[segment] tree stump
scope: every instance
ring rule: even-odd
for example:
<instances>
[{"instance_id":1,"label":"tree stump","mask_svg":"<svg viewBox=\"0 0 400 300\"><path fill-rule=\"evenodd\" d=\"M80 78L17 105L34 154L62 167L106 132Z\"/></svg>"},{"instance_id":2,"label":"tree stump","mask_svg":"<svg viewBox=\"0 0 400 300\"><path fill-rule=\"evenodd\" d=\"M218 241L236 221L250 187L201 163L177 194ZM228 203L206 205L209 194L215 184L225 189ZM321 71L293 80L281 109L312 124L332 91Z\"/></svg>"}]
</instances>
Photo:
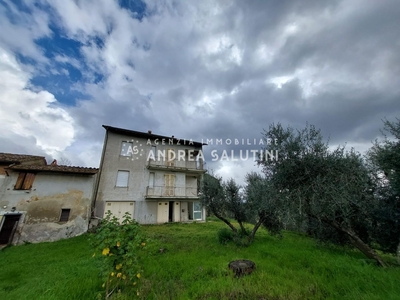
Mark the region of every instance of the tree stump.
<instances>
[{"instance_id":1,"label":"tree stump","mask_svg":"<svg viewBox=\"0 0 400 300\"><path fill-rule=\"evenodd\" d=\"M228 264L229 270L230 268L233 272L234 271L236 277L242 277L240 276L251 274L256 267L255 263L253 261L249 260L234 260L236 261L232 261Z\"/></svg>"}]
</instances>

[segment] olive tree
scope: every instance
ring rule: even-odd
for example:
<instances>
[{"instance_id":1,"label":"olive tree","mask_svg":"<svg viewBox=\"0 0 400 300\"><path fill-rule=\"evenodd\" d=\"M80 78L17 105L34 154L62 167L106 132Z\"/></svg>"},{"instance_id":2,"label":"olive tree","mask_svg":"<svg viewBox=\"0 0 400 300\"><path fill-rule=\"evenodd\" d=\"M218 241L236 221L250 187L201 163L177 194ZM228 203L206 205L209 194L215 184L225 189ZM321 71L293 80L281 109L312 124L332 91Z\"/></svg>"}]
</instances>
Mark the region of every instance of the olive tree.
<instances>
[{"instance_id":1,"label":"olive tree","mask_svg":"<svg viewBox=\"0 0 400 300\"><path fill-rule=\"evenodd\" d=\"M249 221L253 223L254 226L249 236L249 240L252 241L258 229L262 225L273 235L279 235L283 227L282 216L285 212L287 205L284 204L284 195L276 190L271 182L259 174L253 172L246 175L246 183L247 183L245 191L248 217Z\"/></svg>"},{"instance_id":2,"label":"olive tree","mask_svg":"<svg viewBox=\"0 0 400 300\"><path fill-rule=\"evenodd\" d=\"M230 227L235 234L239 233L238 229L228 220L231 218L235 219L239 225L240 233L248 236L247 242L252 242L258 230L262 224L272 234L279 234L282 228L282 224L279 212L279 209L283 207L279 203L280 195L275 192L273 185L260 175L255 173L251 173L246 176L246 186L243 193L241 193L241 188L232 178L225 182L220 178L207 174L203 178L201 189L200 198L203 205L214 215ZM249 233L245 228L243 223L249 223L254 225Z\"/></svg>"},{"instance_id":3,"label":"olive tree","mask_svg":"<svg viewBox=\"0 0 400 300\"><path fill-rule=\"evenodd\" d=\"M375 217L373 229L373 237L376 243L385 251L393 253L396 252L400 262L400 120L398 119L394 123L384 119L384 126L382 131L384 139L375 141L372 148L367 152L367 158L372 176L376 184L376 188L375 192L376 198L376 202L374 214Z\"/></svg>"},{"instance_id":4,"label":"olive tree","mask_svg":"<svg viewBox=\"0 0 400 300\"><path fill-rule=\"evenodd\" d=\"M278 144L268 144L264 150L279 152L279 160L267 161L267 157L261 157L259 161L267 178L274 186L275 190L283 192L289 201L288 206L297 207L291 212L297 212L299 219L304 221L308 233L316 236L322 240L326 240L328 235L320 234L325 232L322 228L329 228L338 232L345 236L349 242L370 258L375 260L383 267L384 263L377 253L369 246L368 231L371 221L371 204L373 197L372 186L368 171L364 164L361 156L353 150L347 152L342 146L333 151L329 149L328 143L323 141L321 132L311 125L307 125L303 130L295 130L290 127L285 128L280 124L273 124L263 134L265 139L277 140Z\"/></svg>"},{"instance_id":5,"label":"olive tree","mask_svg":"<svg viewBox=\"0 0 400 300\"><path fill-rule=\"evenodd\" d=\"M237 229L229 220L228 215L229 207L225 196L225 192L223 187L222 178L213 176L209 174L204 174L201 184L200 191L200 200L203 206L215 216L222 221L227 225L236 233Z\"/></svg>"}]
</instances>

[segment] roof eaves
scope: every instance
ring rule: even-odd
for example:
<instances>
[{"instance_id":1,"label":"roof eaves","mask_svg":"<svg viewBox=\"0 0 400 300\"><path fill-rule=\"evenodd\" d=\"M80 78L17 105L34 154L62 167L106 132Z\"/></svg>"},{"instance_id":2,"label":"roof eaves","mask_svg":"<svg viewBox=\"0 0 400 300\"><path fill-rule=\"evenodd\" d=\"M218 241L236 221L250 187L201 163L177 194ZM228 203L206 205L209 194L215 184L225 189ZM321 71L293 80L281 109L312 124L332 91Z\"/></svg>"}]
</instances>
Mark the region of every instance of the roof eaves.
<instances>
[{"instance_id":1,"label":"roof eaves","mask_svg":"<svg viewBox=\"0 0 400 300\"><path fill-rule=\"evenodd\" d=\"M188 141L190 146L194 145L192 146L200 147L207 144L205 143L182 139L178 139L174 137L171 137L142 132L119 128L106 125L101 125L108 131L138 137L149 139L168 139L168 140L172 139L174 143L179 143L182 145L188 145Z\"/></svg>"}]
</instances>

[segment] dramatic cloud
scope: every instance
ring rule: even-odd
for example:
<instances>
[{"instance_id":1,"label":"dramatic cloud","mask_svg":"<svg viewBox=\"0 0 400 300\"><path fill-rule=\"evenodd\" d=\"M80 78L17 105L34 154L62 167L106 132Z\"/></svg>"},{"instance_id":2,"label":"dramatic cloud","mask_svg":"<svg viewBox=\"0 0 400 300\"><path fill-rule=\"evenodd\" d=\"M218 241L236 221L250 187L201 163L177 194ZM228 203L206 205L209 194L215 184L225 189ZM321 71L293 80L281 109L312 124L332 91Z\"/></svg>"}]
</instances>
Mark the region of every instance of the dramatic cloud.
<instances>
[{"instance_id":1,"label":"dramatic cloud","mask_svg":"<svg viewBox=\"0 0 400 300\"><path fill-rule=\"evenodd\" d=\"M191 1L75 0L37 0L39 1L0 2L0 32L1 66L0 117L8 122L0 133L1 151L45 153L49 156L69 158L74 164L98 166L104 134L103 124L143 131L151 130L155 133L196 140L219 139L259 139L263 129L273 122L303 128L307 122L317 126L333 145L348 144L363 152L379 134L382 119L399 117L400 78L400 7L396 1L281 1ZM207 166L225 177L233 176L242 182L246 171L255 170L254 162L212 162L211 151L255 149L258 145L224 145L206 146Z\"/></svg>"},{"instance_id":2,"label":"dramatic cloud","mask_svg":"<svg viewBox=\"0 0 400 300\"><path fill-rule=\"evenodd\" d=\"M0 118L2 121L2 138L9 139L12 144L16 144L26 151L30 151L37 152L36 147L49 154L54 154L65 149L73 142L74 136L74 120L63 108L59 107L54 96L46 91L35 91L28 88L29 75L21 69L20 65L13 57L3 50L0 49L0 93ZM8 146L6 141L2 146L5 152Z\"/></svg>"}]
</instances>

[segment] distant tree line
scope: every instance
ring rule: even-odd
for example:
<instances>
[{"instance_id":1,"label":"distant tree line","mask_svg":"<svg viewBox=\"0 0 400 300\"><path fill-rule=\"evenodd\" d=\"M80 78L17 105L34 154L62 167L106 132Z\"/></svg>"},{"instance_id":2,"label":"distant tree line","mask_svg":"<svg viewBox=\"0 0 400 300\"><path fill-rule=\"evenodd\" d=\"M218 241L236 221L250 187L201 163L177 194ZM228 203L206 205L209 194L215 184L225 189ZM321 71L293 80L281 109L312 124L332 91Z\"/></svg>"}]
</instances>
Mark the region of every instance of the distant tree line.
<instances>
[{"instance_id":1,"label":"distant tree line","mask_svg":"<svg viewBox=\"0 0 400 300\"><path fill-rule=\"evenodd\" d=\"M246 175L246 186L240 187L233 179L223 182L221 178L206 173L202 181L200 197L202 204L215 216L224 222L232 231L233 236L246 237L248 244L253 241L258 229L263 225L272 235L280 235L282 229L287 229L301 231L322 241L343 245L350 244L358 249L370 259L374 260L381 266L387 265L375 249L386 252L395 253L400 257L400 119L393 122L384 120L383 139L375 141L364 157L353 149L347 150L341 146L333 150L329 148L328 142L323 139L321 132L312 125L307 125L304 129L284 128L280 123L270 125L268 130L264 130L263 139L278 139L278 144L266 143L265 151L279 151L279 158L275 160L266 160L261 156L257 162L262 168L262 174L252 173ZM245 223L253 224L252 230L246 229ZM238 227L233 226L232 219L237 222Z\"/></svg>"}]
</instances>

